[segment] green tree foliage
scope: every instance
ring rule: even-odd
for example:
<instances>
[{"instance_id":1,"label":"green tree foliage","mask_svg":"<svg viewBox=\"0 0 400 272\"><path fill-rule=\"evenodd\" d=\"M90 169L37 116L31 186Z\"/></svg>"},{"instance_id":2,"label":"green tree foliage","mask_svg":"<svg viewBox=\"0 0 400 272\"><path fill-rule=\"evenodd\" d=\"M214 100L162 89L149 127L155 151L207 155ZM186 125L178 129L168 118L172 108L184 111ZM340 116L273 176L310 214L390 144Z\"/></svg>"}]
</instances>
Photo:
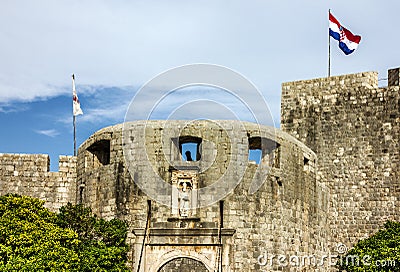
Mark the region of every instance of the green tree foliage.
<instances>
[{"instance_id":1,"label":"green tree foliage","mask_svg":"<svg viewBox=\"0 0 400 272\"><path fill-rule=\"evenodd\" d=\"M125 242L127 234L127 226L125 222L115 219L108 221L98 218L92 214L91 209L80 205L73 205L69 203L61 208L56 220L57 225L67 229L71 229L78 233L81 243L78 247L82 263L81 271L128 271L123 269L127 260L127 255L128 247Z\"/></svg>"},{"instance_id":2,"label":"green tree foliage","mask_svg":"<svg viewBox=\"0 0 400 272\"><path fill-rule=\"evenodd\" d=\"M80 241L76 232L69 229L63 229L55 224L56 215L43 207L44 202L39 200L23 196L11 195L0 197L0 271L78 271L79 265L79 255L74 249L79 245Z\"/></svg>"},{"instance_id":3,"label":"green tree foliage","mask_svg":"<svg viewBox=\"0 0 400 272\"><path fill-rule=\"evenodd\" d=\"M127 258L128 247L125 242L127 227L125 223L117 219L106 221L93 215L90 209L82 206L69 204L61 208L59 214L53 213L44 207L44 201L25 196L13 195L0 196L0 271L129 271L125 265Z\"/></svg>"},{"instance_id":4,"label":"green tree foliage","mask_svg":"<svg viewBox=\"0 0 400 272\"><path fill-rule=\"evenodd\" d=\"M389 221L384 226L385 228L379 231L374 235L366 239L359 241L353 248L348 251L346 255L341 257L338 264L339 269L343 271L354 272L359 272L392 271L390 272L400 271L400 223Z\"/></svg>"}]
</instances>

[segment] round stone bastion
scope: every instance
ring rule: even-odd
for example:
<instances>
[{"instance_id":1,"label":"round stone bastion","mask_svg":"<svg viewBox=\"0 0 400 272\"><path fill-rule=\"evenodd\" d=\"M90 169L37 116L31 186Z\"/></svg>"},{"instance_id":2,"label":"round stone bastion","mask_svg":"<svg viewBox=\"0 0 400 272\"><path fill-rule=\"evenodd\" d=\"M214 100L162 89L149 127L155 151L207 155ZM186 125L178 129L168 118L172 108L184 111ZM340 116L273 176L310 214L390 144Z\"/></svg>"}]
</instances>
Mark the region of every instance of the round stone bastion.
<instances>
[{"instance_id":1,"label":"round stone bastion","mask_svg":"<svg viewBox=\"0 0 400 272\"><path fill-rule=\"evenodd\" d=\"M77 171L77 198L79 202L91 207L94 213L105 219L120 218L129 224L128 242L130 246L129 265L136 269L140 265L140 271L211 271L222 267L223 271L247 271L272 270L289 271L290 267L280 268L277 259L271 259L271 255L289 257L295 255L299 257L308 256L322 257L328 250L329 243L328 206L328 191L316 173L317 157L312 150L288 134L273 127L247 122L224 120L165 121L152 120L130 122L104 128L94 133L79 147ZM305 271L314 271L314 266L305 266Z\"/></svg>"}]
</instances>

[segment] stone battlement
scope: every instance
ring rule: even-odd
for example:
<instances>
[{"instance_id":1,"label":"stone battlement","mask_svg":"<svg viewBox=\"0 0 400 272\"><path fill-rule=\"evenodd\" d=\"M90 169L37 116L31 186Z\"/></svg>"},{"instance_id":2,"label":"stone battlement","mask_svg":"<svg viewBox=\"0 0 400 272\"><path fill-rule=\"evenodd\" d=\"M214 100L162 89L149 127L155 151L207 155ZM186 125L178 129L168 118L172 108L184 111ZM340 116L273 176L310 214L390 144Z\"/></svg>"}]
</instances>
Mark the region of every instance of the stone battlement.
<instances>
[{"instance_id":1,"label":"stone battlement","mask_svg":"<svg viewBox=\"0 0 400 272\"><path fill-rule=\"evenodd\" d=\"M56 210L69 202L75 202L76 198L76 157L70 156L59 156L59 172L50 172L50 160L49 155L41 154L0 154L0 194L13 193L26 195L39 198L46 201L46 207Z\"/></svg>"},{"instance_id":2,"label":"stone battlement","mask_svg":"<svg viewBox=\"0 0 400 272\"><path fill-rule=\"evenodd\" d=\"M332 209L330 221L333 241L351 244L364 237L373 233L387 220L400 220L400 214L396 209L400 204L400 187L398 183L400 176L400 141L400 115L399 68L388 70L388 87L378 88L378 73L371 72L292 82L282 84L281 119L281 129L294 136L313 150L317 155L319 165L318 169L320 176L324 178L331 194L330 200Z\"/></svg>"},{"instance_id":3,"label":"stone battlement","mask_svg":"<svg viewBox=\"0 0 400 272\"><path fill-rule=\"evenodd\" d=\"M328 91L332 89L336 89L341 86L344 87L348 86L359 87L378 88L378 72L363 72L361 73L349 74L329 77L312 79L295 81L291 82L282 83L282 97L286 96L289 92L297 90L321 90Z\"/></svg>"}]
</instances>

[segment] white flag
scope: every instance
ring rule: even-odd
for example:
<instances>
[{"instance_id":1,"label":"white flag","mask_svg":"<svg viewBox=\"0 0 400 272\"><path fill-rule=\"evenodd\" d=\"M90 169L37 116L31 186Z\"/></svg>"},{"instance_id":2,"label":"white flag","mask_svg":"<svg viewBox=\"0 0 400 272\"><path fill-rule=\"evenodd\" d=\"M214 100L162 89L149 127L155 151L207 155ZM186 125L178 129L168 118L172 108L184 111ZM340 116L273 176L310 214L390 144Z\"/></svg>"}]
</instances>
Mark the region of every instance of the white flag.
<instances>
[{"instance_id":1,"label":"white flag","mask_svg":"<svg viewBox=\"0 0 400 272\"><path fill-rule=\"evenodd\" d=\"M76 92L75 83L75 78L73 73L72 77L73 95L73 116L75 116L83 114L83 112L80 106L80 103Z\"/></svg>"}]
</instances>

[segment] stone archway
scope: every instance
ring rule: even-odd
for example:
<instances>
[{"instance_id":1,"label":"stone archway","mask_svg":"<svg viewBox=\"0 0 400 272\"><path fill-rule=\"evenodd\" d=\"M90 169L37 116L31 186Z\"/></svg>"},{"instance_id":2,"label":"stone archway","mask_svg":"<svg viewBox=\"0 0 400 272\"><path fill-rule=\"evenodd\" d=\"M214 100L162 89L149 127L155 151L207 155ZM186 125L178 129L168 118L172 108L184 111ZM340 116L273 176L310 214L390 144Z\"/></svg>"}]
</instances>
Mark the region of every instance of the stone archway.
<instances>
[{"instance_id":1,"label":"stone archway","mask_svg":"<svg viewBox=\"0 0 400 272\"><path fill-rule=\"evenodd\" d=\"M202 262L192 258L186 257L179 257L171 260L161 266L158 270L158 272L174 272L178 271L183 272L210 272L207 268Z\"/></svg>"}]
</instances>

